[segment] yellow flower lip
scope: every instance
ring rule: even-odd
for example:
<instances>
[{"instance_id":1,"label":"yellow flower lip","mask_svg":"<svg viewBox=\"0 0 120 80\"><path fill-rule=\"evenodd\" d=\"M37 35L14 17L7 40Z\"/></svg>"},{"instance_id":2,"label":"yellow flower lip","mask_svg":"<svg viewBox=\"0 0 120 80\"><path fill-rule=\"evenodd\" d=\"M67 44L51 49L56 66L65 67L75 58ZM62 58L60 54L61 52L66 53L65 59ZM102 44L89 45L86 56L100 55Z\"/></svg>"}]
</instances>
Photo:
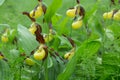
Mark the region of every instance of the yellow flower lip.
<instances>
[{"instance_id":1,"label":"yellow flower lip","mask_svg":"<svg viewBox=\"0 0 120 80\"><path fill-rule=\"evenodd\" d=\"M36 23L32 23L30 29L29 27L29 31L33 34L35 34L36 29L37 31Z\"/></svg>"},{"instance_id":2,"label":"yellow flower lip","mask_svg":"<svg viewBox=\"0 0 120 80\"><path fill-rule=\"evenodd\" d=\"M33 60L29 58L26 58L25 61L26 64L31 66L35 64Z\"/></svg>"},{"instance_id":3,"label":"yellow flower lip","mask_svg":"<svg viewBox=\"0 0 120 80\"><path fill-rule=\"evenodd\" d=\"M41 5L37 7L37 9L31 11L30 13L30 17L34 18L38 18L39 17L43 14L43 10Z\"/></svg>"},{"instance_id":4,"label":"yellow flower lip","mask_svg":"<svg viewBox=\"0 0 120 80\"><path fill-rule=\"evenodd\" d=\"M81 20L79 20L72 23L72 28L74 29L78 29L83 25L83 21Z\"/></svg>"},{"instance_id":5,"label":"yellow flower lip","mask_svg":"<svg viewBox=\"0 0 120 80\"><path fill-rule=\"evenodd\" d=\"M75 17L76 13L75 15L76 11L76 9L74 8L72 9L67 10L66 15L69 17Z\"/></svg>"},{"instance_id":6,"label":"yellow flower lip","mask_svg":"<svg viewBox=\"0 0 120 80\"><path fill-rule=\"evenodd\" d=\"M71 51L67 52L64 56L64 58L69 60L73 57L75 52L75 48L71 49Z\"/></svg>"},{"instance_id":7,"label":"yellow flower lip","mask_svg":"<svg viewBox=\"0 0 120 80\"><path fill-rule=\"evenodd\" d=\"M8 36L6 36L2 35L1 37L1 41L6 43L7 42L9 41Z\"/></svg>"},{"instance_id":8,"label":"yellow flower lip","mask_svg":"<svg viewBox=\"0 0 120 80\"><path fill-rule=\"evenodd\" d=\"M37 50L34 54L34 59L39 60L43 60L46 54L45 50L42 48L41 50Z\"/></svg>"},{"instance_id":9,"label":"yellow flower lip","mask_svg":"<svg viewBox=\"0 0 120 80\"><path fill-rule=\"evenodd\" d=\"M109 11L111 12L107 12L103 14L103 18L106 19L112 19L113 13L113 11Z\"/></svg>"},{"instance_id":10,"label":"yellow flower lip","mask_svg":"<svg viewBox=\"0 0 120 80\"><path fill-rule=\"evenodd\" d=\"M103 18L105 19L109 19L118 20L116 21L120 20L120 10L118 10L118 11L114 13L114 10L113 10L109 12L105 12L103 15Z\"/></svg>"},{"instance_id":11,"label":"yellow flower lip","mask_svg":"<svg viewBox=\"0 0 120 80\"><path fill-rule=\"evenodd\" d=\"M4 58L1 54L0 56L0 60Z\"/></svg>"},{"instance_id":12,"label":"yellow flower lip","mask_svg":"<svg viewBox=\"0 0 120 80\"><path fill-rule=\"evenodd\" d=\"M116 20L120 20L120 10L114 14L113 19Z\"/></svg>"},{"instance_id":13,"label":"yellow flower lip","mask_svg":"<svg viewBox=\"0 0 120 80\"><path fill-rule=\"evenodd\" d=\"M47 34L45 34L44 37L45 42L49 42L53 40L53 34L51 33Z\"/></svg>"}]
</instances>

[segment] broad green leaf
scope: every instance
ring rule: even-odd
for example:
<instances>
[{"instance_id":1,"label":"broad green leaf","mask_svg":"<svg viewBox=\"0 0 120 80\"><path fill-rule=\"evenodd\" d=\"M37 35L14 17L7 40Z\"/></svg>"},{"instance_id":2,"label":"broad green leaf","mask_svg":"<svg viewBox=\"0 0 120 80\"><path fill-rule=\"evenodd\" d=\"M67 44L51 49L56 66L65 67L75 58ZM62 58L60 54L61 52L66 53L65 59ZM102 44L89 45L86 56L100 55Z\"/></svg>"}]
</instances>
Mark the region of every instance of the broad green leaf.
<instances>
[{"instance_id":1,"label":"broad green leaf","mask_svg":"<svg viewBox=\"0 0 120 80\"><path fill-rule=\"evenodd\" d=\"M52 48L55 48L53 49L58 50L58 48L60 44L60 40L56 35L54 38L54 42L52 44Z\"/></svg>"},{"instance_id":2,"label":"broad green leaf","mask_svg":"<svg viewBox=\"0 0 120 80\"><path fill-rule=\"evenodd\" d=\"M77 61L81 59L81 57L85 57L84 58L83 62L84 60L85 62L86 58L91 58L92 56L93 55L97 52L100 47L100 42L98 41L88 41L90 42L86 41L77 49L77 50L74 57L69 61L66 67L63 72L59 75L58 74L57 80L68 80L71 75L73 72L77 63ZM87 50L87 54L86 52Z\"/></svg>"},{"instance_id":3,"label":"broad green leaf","mask_svg":"<svg viewBox=\"0 0 120 80\"><path fill-rule=\"evenodd\" d=\"M35 36L30 33L27 28L21 25L18 25L18 33L19 37L18 35L19 39L19 43L24 50L27 54L27 55L31 54L29 53L34 50L34 48L35 50L38 45L39 45L37 41L36 40Z\"/></svg>"},{"instance_id":4,"label":"broad green leaf","mask_svg":"<svg viewBox=\"0 0 120 80\"><path fill-rule=\"evenodd\" d=\"M109 29L105 29L105 33L108 38L112 41L114 40L114 35L112 31L112 30Z\"/></svg>"},{"instance_id":5,"label":"broad green leaf","mask_svg":"<svg viewBox=\"0 0 120 80\"><path fill-rule=\"evenodd\" d=\"M4 2L6 0L0 0L0 7Z\"/></svg>"},{"instance_id":6,"label":"broad green leaf","mask_svg":"<svg viewBox=\"0 0 120 80\"><path fill-rule=\"evenodd\" d=\"M53 66L53 62L51 58L52 57L48 57L48 59L47 68L51 68Z\"/></svg>"},{"instance_id":7,"label":"broad green leaf","mask_svg":"<svg viewBox=\"0 0 120 80\"><path fill-rule=\"evenodd\" d=\"M45 15L45 20L48 22L50 22L53 16L58 9L62 4L62 0L53 0L52 4L49 6L48 7L47 11Z\"/></svg>"},{"instance_id":8,"label":"broad green leaf","mask_svg":"<svg viewBox=\"0 0 120 80\"><path fill-rule=\"evenodd\" d=\"M2 60L0 60L0 80L11 80L10 77L10 69L8 64L6 64L8 63Z\"/></svg>"},{"instance_id":9,"label":"broad green leaf","mask_svg":"<svg viewBox=\"0 0 120 80\"><path fill-rule=\"evenodd\" d=\"M104 29L103 25L100 25L103 23L101 23L96 20L97 21L93 22L97 24L94 26L96 30L96 33L97 31L100 35L101 36L103 37L104 33Z\"/></svg>"},{"instance_id":10,"label":"broad green leaf","mask_svg":"<svg viewBox=\"0 0 120 80\"><path fill-rule=\"evenodd\" d=\"M0 24L0 28L5 27L6 28L10 28L10 25L6 24Z\"/></svg>"},{"instance_id":11,"label":"broad green leaf","mask_svg":"<svg viewBox=\"0 0 120 80\"><path fill-rule=\"evenodd\" d=\"M10 28L11 27L7 24L0 24L0 34L2 34L6 28Z\"/></svg>"},{"instance_id":12,"label":"broad green leaf","mask_svg":"<svg viewBox=\"0 0 120 80\"><path fill-rule=\"evenodd\" d=\"M12 28L9 32L9 36L7 37L9 37L9 41L12 42L13 42L14 38L15 39L17 32L17 30L13 29Z\"/></svg>"},{"instance_id":13,"label":"broad green leaf","mask_svg":"<svg viewBox=\"0 0 120 80\"><path fill-rule=\"evenodd\" d=\"M59 25L59 29L57 29L61 31L60 32L62 35L64 33L65 34L69 33L71 28L71 23L72 25L71 21L67 20L70 18L66 17L61 21L61 23ZM68 22L70 22L70 27L68 24L67 26Z\"/></svg>"},{"instance_id":14,"label":"broad green leaf","mask_svg":"<svg viewBox=\"0 0 120 80\"><path fill-rule=\"evenodd\" d=\"M66 46L68 49L70 47L71 49L72 46L67 38L66 38L62 36L58 36L58 37L61 41L61 45L60 43L61 46Z\"/></svg>"},{"instance_id":15,"label":"broad green leaf","mask_svg":"<svg viewBox=\"0 0 120 80\"><path fill-rule=\"evenodd\" d=\"M112 30L114 34L115 35L119 36L120 32L120 26L119 28L120 24L117 22L112 23L114 24L107 26L111 29L109 30Z\"/></svg>"},{"instance_id":16,"label":"broad green leaf","mask_svg":"<svg viewBox=\"0 0 120 80\"><path fill-rule=\"evenodd\" d=\"M19 55L20 55L18 50L14 49L13 49L9 51L9 56L7 56L7 59L10 61L8 62L12 64L15 63L16 59L18 63L20 61L18 59Z\"/></svg>"},{"instance_id":17,"label":"broad green leaf","mask_svg":"<svg viewBox=\"0 0 120 80\"><path fill-rule=\"evenodd\" d=\"M95 14L98 8L98 4L96 3L93 5L92 3L92 8L88 9L88 11L86 11L85 19L84 20L86 24L87 22L90 18L91 17Z\"/></svg>"},{"instance_id":18,"label":"broad green leaf","mask_svg":"<svg viewBox=\"0 0 120 80\"><path fill-rule=\"evenodd\" d=\"M55 24L59 22L62 17L63 16L59 14L55 14L52 18L52 24Z\"/></svg>"}]
</instances>

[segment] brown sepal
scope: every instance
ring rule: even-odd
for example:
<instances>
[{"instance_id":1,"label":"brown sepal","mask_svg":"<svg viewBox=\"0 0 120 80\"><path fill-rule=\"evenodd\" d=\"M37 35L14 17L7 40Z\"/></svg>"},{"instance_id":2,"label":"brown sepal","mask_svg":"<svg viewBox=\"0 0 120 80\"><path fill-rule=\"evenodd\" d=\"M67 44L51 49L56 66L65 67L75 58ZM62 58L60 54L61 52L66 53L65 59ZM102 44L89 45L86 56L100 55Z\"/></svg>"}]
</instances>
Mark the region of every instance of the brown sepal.
<instances>
[{"instance_id":1,"label":"brown sepal","mask_svg":"<svg viewBox=\"0 0 120 80\"><path fill-rule=\"evenodd\" d=\"M37 0L40 2L42 2L42 0Z\"/></svg>"},{"instance_id":2,"label":"brown sepal","mask_svg":"<svg viewBox=\"0 0 120 80\"><path fill-rule=\"evenodd\" d=\"M21 53L20 56L26 56L26 54L25 53Z\"/></svg>"},{"instance_id":3,"label":"brown sepal","mask_svg":"<svg viewBox=\"0 0 120 80\"><path fill-rule=\"evenodd\" d=\"M80 0L76 0L77 4L80 4Z\"/></svg>"},{"instance_id":4,"label":"brown sepal","mask_svg":"<svg viewBox=\"0 0 120 80\"><path fill-rule=\"evenodd\" d=\"M115 14L119 11L117 9L115 10L113 10L112 19L114 15Z\"/></svg>"},{"instance_id":5,"label":"brown sepal","mask_svg":"<svg viewBox=\"0 0 120 80\"><path fill-rule=\"evenodd\" d=\"M4 56L3 57L5 56L1 53L3 52L0 52L0 56Z\"/></svg>"},{"instance_id":6,"label":"brown sepal","mask_svg":"<svg viewBox=\"0 0 120 80\"><path fill-rule=\"evenodd\" d=\"M37 30L35 31L36 39L39 43L45 44L45 43L42 33L41 35L42 30L41 26L39 24L36 26Z\"/></svg>"},{"instance_id":7,"label":"brown sepal","mask_svg":"<svg viewBox=\"0 0 120 80\"><path fill-rule=\"evenodd\" d=\"M34 22L36 21L35 18L30 17L29 12L24 12L21 14L28 16L31 21Z\"/></svg>"},{"instance_id":8,"label":"brown sepal","mask_svg":"<svg viewBox=\"0 0 120 80\"><path fill-rule=\"evenodd\" d=\"M32 53L29 55L33 55L35 51L34 50L30 52Z\"/></svg>"},{"instance_id":9,"label":"brown sepal","mask_svg":"<svg viewBox=\"0 0 120 80\"><path fill-rule=\"evenodd\" d=\"M5 58L4 57L5 56L1 53L3 52L0 52L0 56L3 56L3 58L4 61L8 62L9 61Z\"/></svg>"},{"instance_id":10,"label":"brown sepal","mask_svg":"<svg viewBox=\"0 0 120 80\"><path fill-rule=\"evenodd\" d=\"M18 40L17 41L17 37L15 37L12 42L14 44L16 44Z\"/></svg>"},{"instance_id":11,"label":"brown sepal","mask_svg":"<svg viewBox=\"0 0 120 80\"><path fill-rule=\"evenodd\" d=\"M45 46L42 48L45 50L45 54L46 52L44 59L43 57L43 61L47 58L48 54L48 48L49 47Z\"/></svg>"},{"instance_id":12,"label":"brown sepal","mask_svg":"<svg viewBox=\"0 0 120 80\"><path fill-rule=\"evenodd\" d=\"M34 10L33 15L34 17L35 15L35 13L39 5L39 4L34 8L33 12Z\"/></svg>"},{"instance_id":13,"label":"brown sepal","mask_svg":"<svg viewBox=\"0 0 120 80\"><path fill-rule=\"evenodd\" d=\"M43 5L42 3L42 8L45 15L47 8L44 4Z\"/></svg>"},{"instance_id":14,"label":"brown sepal","mask_svg":"<svg viewBox=\"0 0 120 80\"><path fill-rule=\"evenodd\" d=\"M63 34L63 36L67 38L71 44L73 48L74 46L75 48L75 43L74 42L71 38L66 36L66 35Z\"/></svg>"},{"instance_id":15,"label":"brown sepal","mask_svg":"<svg viewBox=\"0 0 120 80\"><path fill-rule=\"evenodd\" d=\"M113 0L111 0L111 4L115 5L115 1Z\"/></svg>"},{"instance_id":16,"label":"brown sepal","mask_svg":"<svg viewBox=\"0 0 120 80\"><path fill-rule=\"evenodd\" d=\"M5 58L2 59L7 62L9 61Z\"/></svg>"},{"instance_id":17,"label":"brown sepal","mask_svg":"<svg viewBox=\"0 0 120 80\"><path fill-rule=\"evenodd\" d=\"M83 19L85 15L85 9L81 6L80 5L80 10L79 15L82 16Z\"/></svg>"}]
</instances>

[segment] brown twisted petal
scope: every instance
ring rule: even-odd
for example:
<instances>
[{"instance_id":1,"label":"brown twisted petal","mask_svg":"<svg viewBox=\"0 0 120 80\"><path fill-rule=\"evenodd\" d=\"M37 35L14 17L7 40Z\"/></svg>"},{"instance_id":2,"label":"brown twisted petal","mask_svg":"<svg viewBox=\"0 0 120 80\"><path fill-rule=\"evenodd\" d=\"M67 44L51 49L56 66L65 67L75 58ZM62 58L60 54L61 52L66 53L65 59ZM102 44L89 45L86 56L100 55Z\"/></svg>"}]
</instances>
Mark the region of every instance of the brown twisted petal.
<instances>
[{"instance_id":1,"label":"brown twisted petal","mask_svg":"<svg viewBox=\"0 0 120 80\"><path fill-rule=\"evenodd\" d=\"M111 3L115 5L115 1L113 0L111 0Z\"/></svg>"},{"instance_id":2,"label":"brown twisted petal","mask_svg":"<svg viewBox=\"0 0 120 80\"><path fill-rule=\"evenodd\" d=\"M45 57L43 59L44 61L47 57L48 55L48 47L47 46L43 46L43 48L45 51Z\"/></svg>"},{"instance_id":3,"label":"brown twisted petal","mask_svg":"<svg viewBox=\"0 0 120 80\"><path fill-rule=\"evenodd\" d=\"M112 19L114 15L115 14L119 11L117 10L113 10Z\"/></svg>"},{"instance_id":4,"label":"brown twisted petal","mask_svg":"<svg viewBox=\"0 0 120 80\"><path fill-rule=\"evenodd\" d=\"M36 21L35 18L30 17L29 12L24 12L21 14L28 16L32 22L35 22Z\"/></svg>"},{"instance_id":5,"label":"brown twisted petal","mask_svg":"<svg viewBox=\"0 0 120 80\"><path fill-rule=\"evenodd\" d=\"M0 52L0 56L3 56L2 52Z\"/></svg>"},{"instance_id":6,"label":"brown twisted petal","mask_svg":"<svg viewBox=\"0 0 120 80\"><path fill-rule=\"evenodd\" d=\"M33 12L33 16L35 16L35 13L39 5L39 4L34 8Z\"/></svg>"},{"instance_id":7,"label":"brown twisted petal","mask_svg":"<svg viewBox=\"0 0 120 80\"><path fill-rule=\"evenodd\" d=\"M42 0L37 0L40 2L42 2Z\"/></svg>"},{"instance_id":8,"label":"brown twisted petal","mask_svg":"<svg viewBox=\"0 0 120 80\"><path fill-rule=\"evenodd\" d=\"M85 15L85 9L81 6L80 5L80 10L79 15L82 16L83 19Z\"/></svg>"},{"instance_id":9,"label":"brown twisted petal","mask_svg":"<svg viewBox=\"0 0 120 80\"><path fill-rule=\"evenodd\" d=\"M42 3L42 8L45 15L47 8L44 4L43 5Z\"/></svg>"},{"instance_id":10,"label":"brown twisted petal","mask_svg":"<svg viewBox=\"0 0 120 80\"><path fill-rule=\"evenodd\" d=\"M9 61L5 58L2 59L7 62ZM1 53L3 52L0 52L0 56L4 56L3 57L5 56Z\"/></svg>"},{"instance_id":11,"label":"brown twisted petal","mask_svg":"<svg viewBox=\"0 0 120 80\"><path fill-rule=\"evenodd\" d=\"M38 23L36 27L37 27L37 30L35 31L36 39L39 43L45 44L45 43L42 33L41 35L42 29L41 27Z\"/></svg>"},{"instance_id":12,"label":"brown twisted petal","mask_svg":"<svg viewBox=\"0 0 120 80\"><path fill-rule=\"evenodd\" d=\"M79 5L80 1L80 0L76 0L76 1Z\"/></svg>"},{"instance_id":13,"label":"brown twisted petal","mask_svg":"<svg viewBox=\"0 0 120 80\"><path fill-rule=\"evenodd\" d=\"M66 35L63 34L63 36L67 38L71 44L73 48L74 46L75 48L75 43L74 42L71 38L66 36Z\"/></svg>"}]
</instances>

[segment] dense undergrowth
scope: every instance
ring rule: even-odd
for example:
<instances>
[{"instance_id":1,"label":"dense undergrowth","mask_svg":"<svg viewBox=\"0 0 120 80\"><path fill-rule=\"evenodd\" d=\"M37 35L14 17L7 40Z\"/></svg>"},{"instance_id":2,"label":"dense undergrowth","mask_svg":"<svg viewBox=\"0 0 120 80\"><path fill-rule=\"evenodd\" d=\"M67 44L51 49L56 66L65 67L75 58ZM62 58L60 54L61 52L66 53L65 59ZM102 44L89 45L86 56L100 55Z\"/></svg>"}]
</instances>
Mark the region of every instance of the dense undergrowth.
<instances>
[{"instance_id":1,"label":"dense undergrowth","mask_svg":"<svg viewBox=\"0 0 120 80\"><path fill-rule=\"evenodd\" d=\"M1 36L0 45L0 80L119 80L120 78L120 9L120 5L119 0L0 0L0 38ZM36 7L34 6L39 5Z\"/></svg>"}]
</instances>

